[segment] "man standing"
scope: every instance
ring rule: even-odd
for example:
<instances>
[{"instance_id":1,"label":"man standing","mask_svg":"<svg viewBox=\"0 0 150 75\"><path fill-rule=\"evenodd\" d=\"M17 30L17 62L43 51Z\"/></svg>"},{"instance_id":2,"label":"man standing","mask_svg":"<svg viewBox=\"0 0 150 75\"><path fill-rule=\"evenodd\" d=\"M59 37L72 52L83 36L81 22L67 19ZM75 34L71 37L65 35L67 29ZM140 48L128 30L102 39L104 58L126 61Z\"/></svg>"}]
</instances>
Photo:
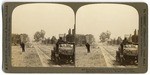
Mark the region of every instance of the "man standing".
<instances>
[{"instance_id":1,"label":"man standing","mask_svg":"<svg viewBox=\"0 0 150 75\"><path fill-rule=\"evenodd\" d=\"M65 41L61 38L63 37L59 37L59 38L56 44L56 52L58 52L58 48L60 43L64 43Z\"/></svg>"},{"instance_id":2,"label":"man standing","mask_svg":"<svg viewBox=\"0 0 150 75\"><path fill-rule=\"evenodd\" d=\"M90 44L88 43L86 43L87 52L90 53Z\"/></svg>"},{"instance_id":3,"label":"man standing","mask_svg":"<svg viewBox=\"0 0 150 75\"><path fill-rule=\"evenodd\" d=\"M25 45L22 41L20 44L20 45L22 49L22 52L25 52Z\"/></svg>"},{"instance_id":4,"label":"man standing","mask_svg":"<svg viewBox=\"0 0 150 75\"><path fill-rule=\"evenodd\" d=\"M123 46L128 44L132 44L132 42L130 42L126 39L128 38L124 38L124 39L120 45L121 47L121 52L123 55Z\"/></svg>"}]
</instances>

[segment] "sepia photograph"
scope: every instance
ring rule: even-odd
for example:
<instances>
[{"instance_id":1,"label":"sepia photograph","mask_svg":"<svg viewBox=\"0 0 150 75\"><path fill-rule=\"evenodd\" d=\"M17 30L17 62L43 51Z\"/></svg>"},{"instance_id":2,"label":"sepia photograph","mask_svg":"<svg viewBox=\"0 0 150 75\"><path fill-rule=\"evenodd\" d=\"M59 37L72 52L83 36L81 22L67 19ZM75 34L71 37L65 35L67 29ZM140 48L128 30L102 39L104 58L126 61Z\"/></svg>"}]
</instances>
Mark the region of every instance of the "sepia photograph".
<instances>
[{"instance_id":1,"label":"sepia photograph","mask_svg":"<svg viewBox=\"0 0 150 75\"><path fill-rule=\"evenodd\" d=\"M30 3L28 4L23 4L18 6L13 10L12 15L11 38L11 63L12 67L90 67L113 68L138 68L138 56L139 40L138 42L139 36L139 16L138 11L134 7L127 5L123 4L107 3L101 3L83 5L75 12L73 8L64 4L50 3Z\"/></svg>"},{"instance_id":2,"label":"sepia photograph","mask_svg":"<svg viewBox=\"0 0 150 75\"><path fill-rule=\"evenodd\" d=\"M136 68L138 63L138 28L139 24L138 19L139 19L137 10L134 8L130 6L121 4L88 4L90 5L86 5L79 8L76 15L76 62L76 66L79 67L125 67Z\"/></svg>"}]
</instances>

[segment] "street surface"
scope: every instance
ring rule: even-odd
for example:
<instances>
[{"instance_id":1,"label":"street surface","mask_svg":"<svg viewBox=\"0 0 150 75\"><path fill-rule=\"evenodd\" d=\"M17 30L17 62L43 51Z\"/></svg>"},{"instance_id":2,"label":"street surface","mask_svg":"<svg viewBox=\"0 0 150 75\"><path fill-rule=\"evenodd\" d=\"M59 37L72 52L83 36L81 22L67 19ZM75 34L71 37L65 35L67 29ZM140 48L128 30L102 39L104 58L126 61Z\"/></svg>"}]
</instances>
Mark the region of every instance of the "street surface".
<instances>
[{"instance_id":1,"label":"street surface","mask_svg":"<svg viewBox=\"0 0 150 75\"><path fill-rule=\"evenodd\" d=\"M118 46L116 45L113 46L104 44L105 43L98 43L96 47L91 47L91 52L89 53L87 53L87 50L85 46L76 46L75 57L75 65L67 64L62 64L58 65L51 61L51 50L53 50L53 45L46 45L38 43L32 43L32 47L28 48L27 47L25 52L23 52L21 51L21 47L19 46L12 46L12 66L17 67L113 67L130 68L135 68L138 66L136 65L127 65L123 66L118 63L115 58L117 49L118 49Z\"/></svg>"}]
</instances>

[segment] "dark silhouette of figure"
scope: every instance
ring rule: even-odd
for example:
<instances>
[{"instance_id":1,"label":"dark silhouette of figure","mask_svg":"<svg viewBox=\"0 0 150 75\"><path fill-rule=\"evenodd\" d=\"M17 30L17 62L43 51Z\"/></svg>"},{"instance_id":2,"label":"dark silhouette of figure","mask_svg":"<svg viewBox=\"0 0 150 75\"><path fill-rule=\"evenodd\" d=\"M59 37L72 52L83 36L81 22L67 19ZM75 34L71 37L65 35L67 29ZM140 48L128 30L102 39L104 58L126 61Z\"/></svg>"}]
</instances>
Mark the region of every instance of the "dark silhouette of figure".
<instances>
[{"instance_id":1,"label":"dark silhouette of figure","mask_svg":"<svg viewBox=\"0 0 150 75\"><path fill-rule=\"evenodd\" d=\"M64 43L65 41L61 38L63 37L59 37L59 38L56 44L56 52L58 52L58 48L60 43Z\"/></svg>"},{"instance_id":2,"label":"dark silhouette of figure","mask_svg":"<svg viewBox=\"0 0 150 75\"><path fill-rule=\"evenodd\" d=\"M89 54L90 52L90 44L88 43L84 44L86 45L87 51Z\"/></svg>"},{"instance_id":3,"label":"dark silhouette of figure","mask_svg":"<svg viewBox=\"0 0 150 75\"><path fill-rule=\"evenodd\" d=\"M62 43L66 42L61 38L63 37L59 37L59 38L56 44Z\"/></svg>"},{"instance_id":4,"label":"dark silhouette of figure","mask_svg":"<svg viewBox=\"0 0 150 75\"><path fill-rule=\"evenodd\" d=\"M25 45L22 41L20 44L20 45L22 49L22 52L25 52Z\"/></svg>"},{"instance_id":5,"label":"dark silhouette of figure","mask_svg":"<svg viewBox=\"0 0 150 75\"><path fill-rule=\"evenodd\" d=\"M125 39L124 37L124 39L120 45L121 47L121 53L123 53L123 47L124 45L131 44L133 42L129 42L126 37Z\"/></svg>"}]
</instances>

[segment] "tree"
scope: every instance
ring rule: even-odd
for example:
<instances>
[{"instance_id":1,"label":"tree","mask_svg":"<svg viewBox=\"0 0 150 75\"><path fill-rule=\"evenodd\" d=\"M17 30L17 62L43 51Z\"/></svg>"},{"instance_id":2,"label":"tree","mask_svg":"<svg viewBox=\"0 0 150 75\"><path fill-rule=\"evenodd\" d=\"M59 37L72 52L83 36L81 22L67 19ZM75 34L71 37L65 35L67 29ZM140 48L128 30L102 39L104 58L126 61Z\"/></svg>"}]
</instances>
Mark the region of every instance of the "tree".
<instances>
[{"instance_id":1,"label":"tree","mask_svg":"<svg viewBox=\"0 0 150 75\"><path fill-rule=\"evenodd\" d=\"M57 41L56 37L54 36L52 36L51 40L51 44L55 44Z\"/></svg>"},{"instance_id":2,"label":"tree","mask_svg":"<svg viewBox=\"0 0 150 75\"><path fill-rule=\"evenodd\" d=\"M11 37L12 41L12 45L18 45L20 42L20 35L18 34L12 34Z\"/></svg>"},{"instance_id":3,"label":"tree","mask_svg":"<svg viewBox=\"0 0 150 75\"><path fill-rule=\"evenodd\" d=\"M92 34L89 34L85 35L86 42L90 44L94 44L95 40L94 36Z\"/></svg>"},{"instance_id":4,"label":"tree","mask_svg":"<svg viewBox=\"0 0 150 75\"><path fill-rule=\"evenodd\" d=\"M30 41L28 35L24 33L25 34L12 34L11 38L12 40L12 45L16 45L20 44L20 42L26 43Z\"/></svg>"},{"instance_id":5,"label":"tree","mask_svg":"<svg viewBox=\"0 0 150 75\"><path fill-rule=\"evenodd\" d=\"M34 34L34 38L36 42L40 41L40 32L38 31Z\"/></svg>"},{"instance_id":6,"label":"tree","mask_svg":"<svg viewBox=\"0 0 150 75\"><path fill-rule=\"evenodd\" d=\"M21 42L25 43L29 42L29 38L27 34L20 34L20 36Z\"/></svg>"},{"instance_id":7,"label":"tree","mask_svg":"<svg viewBox=\"0 0 150 75\"><path fill-rule=\"evenodd\" d=\"M121 44L122 40L122 38L120 37L117 38L117 43L118 45Z\"/></svg>"},{"instance_id":8,"label":"tree","mask_svg":"<svg viewBox=\"0 0 150 75\"><path fill-rule=\"evenodd\" d=\"M36 42L40 41L40 40L44 39L45 33L45 31L43 30L39 31L38 31L34 34L34 38Z\"/></svg>"},{"instance_id":9,"label":"tree","mask_svg":"<svg viewBox=\"0 0 150 75\"><path fill-rule=\"evenodd\" d=\"M99 37L99 38L101 42L105 42L106 40L110 38L111 33L108 31L104 32L102 32Z\"/></svg>"}]
</instances>

